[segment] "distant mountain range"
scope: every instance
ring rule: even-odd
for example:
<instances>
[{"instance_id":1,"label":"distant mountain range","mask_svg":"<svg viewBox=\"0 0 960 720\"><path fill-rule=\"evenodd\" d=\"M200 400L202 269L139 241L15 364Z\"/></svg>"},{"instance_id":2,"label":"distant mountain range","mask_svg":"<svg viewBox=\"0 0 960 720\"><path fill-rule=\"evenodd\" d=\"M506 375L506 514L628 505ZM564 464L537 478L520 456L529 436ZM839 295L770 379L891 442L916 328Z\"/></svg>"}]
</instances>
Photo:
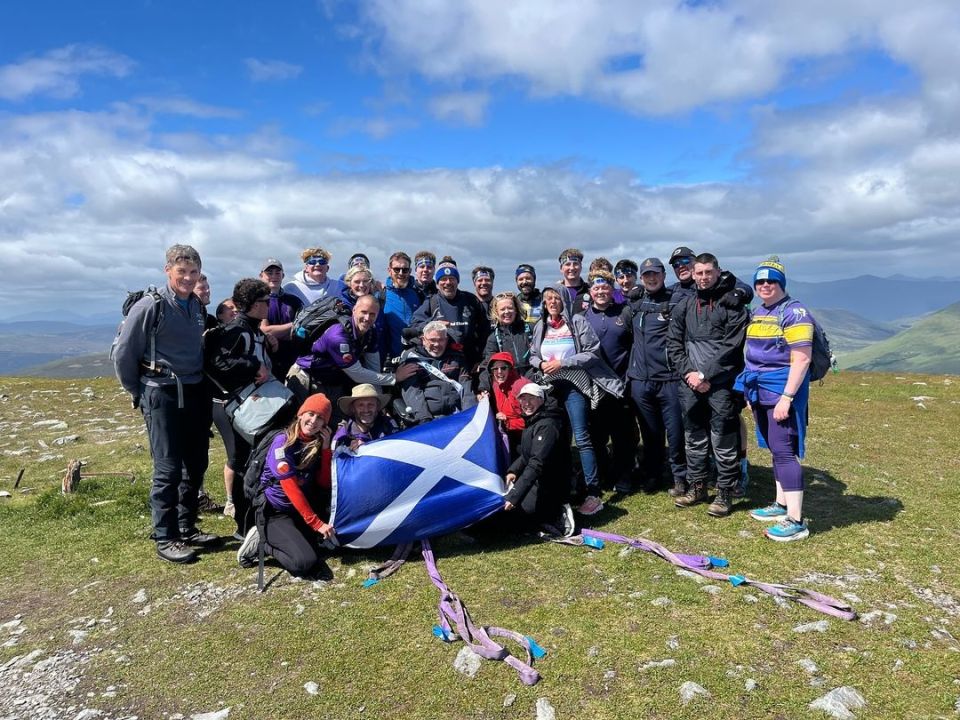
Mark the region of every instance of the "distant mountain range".
<instances>
[{"instance_id":1,"label":"distant mountain range","mask_svg":"<svg viewBox=\"0 0 960 720\"><path fill-rule=\"evenodd\" d=\"M840 367L861 370L960 374L960 301L914 323L912 327L885 340L875 343L855 352L839 357Z\"/></svg>"},{"instance_id":2,"label":"distant mountain range","mask_svg":"<svg viewBox=\"0 0 960 720\"><path fill-rule=\"evenodd\" d=\"M60 321L35 321L0 323L0 375L17 374L27 369L65 358L94 354L106 356L118 325L81 325Z\"/></svg>"}]
</instances>

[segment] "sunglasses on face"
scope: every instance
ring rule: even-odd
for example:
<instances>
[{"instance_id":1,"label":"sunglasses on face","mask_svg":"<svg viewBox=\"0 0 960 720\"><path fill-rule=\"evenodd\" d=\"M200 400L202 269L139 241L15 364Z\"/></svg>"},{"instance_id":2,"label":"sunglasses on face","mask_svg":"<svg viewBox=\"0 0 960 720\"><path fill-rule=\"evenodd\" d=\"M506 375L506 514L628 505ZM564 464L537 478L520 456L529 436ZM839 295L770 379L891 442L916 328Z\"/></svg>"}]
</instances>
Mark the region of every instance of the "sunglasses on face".
<instances>
[{"instance_id":1,"label":"sunglasses on face","mask_svg":"<svg viewBox=\"0 0 960 720\"><path fill-rule=\"evenodd\" d=\"M312 257L307 260L305 264L312 266L324 266L328 265L328 261L326 258L318 257Z\"/></svg>"},{"instance_id":2,"label":"sunglasses on face","mask_svg":"<svg viewBox=\"0 0 960 720\"><path fill-rule=\"evenodd\" d=\"M777 281L770 279L758 279L754 282L756 286L763 285L774 285L778 284Z\"/></svg>"},{"instance_id":3,"label":"sunglasses on face","mask_svg":"<svg viewBox=\"0 0 960 720\"><path fill-rule=\"evenodd\" d=\"M685 266L690 265L692 261L691 258L679 258L681 259L674 260L671 264L672 267L676 268L679 266Z\"/></svg>"},{"instance_id":4,"label":"sunglasses on face","mask_svg":"<svg viewBox=\"0 0 960 720\"><path fill-rule=\"evenodd\" d=\"M407 274L411 271L409 266L404 266L402 267L390 267L391 271L397 274Z\"/></svg>"}]
</instances>

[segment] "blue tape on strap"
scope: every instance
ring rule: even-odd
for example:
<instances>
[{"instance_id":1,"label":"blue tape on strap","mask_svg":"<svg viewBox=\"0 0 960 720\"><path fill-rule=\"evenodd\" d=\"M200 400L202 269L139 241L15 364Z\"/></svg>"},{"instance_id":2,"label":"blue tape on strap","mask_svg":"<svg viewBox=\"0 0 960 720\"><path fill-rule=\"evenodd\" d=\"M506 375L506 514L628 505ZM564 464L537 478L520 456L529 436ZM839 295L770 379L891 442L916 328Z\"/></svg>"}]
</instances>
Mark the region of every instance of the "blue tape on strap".
<instances>
[{"instance_id":1,"label":"blue tape on strap","mask_svg":"<svg viewBox=\"0 0 960 720\"><path fill-rule=\"evenodd\" d=\"M445 629L438 625L434 625L432 631L435 636L439 638L445 642L451 642L451 640L448 633Z\"/></svg>"},{"instance_id":2,"label":"blue tape on strap","mask_svg":"<svg viewBox=\"0 0 960 720\"><path fill-rule=\"evenodd\" d=\"M731 575L728 579L733 586L738 586L746 582L746 578L741 575Z\"/></svg>"},{"instance_id":3,"label":"blue tape on strap","mask_svg":"<svg viewBox=\"0 0 960 720\"><path fill-rule=\"evenodd\" d=\"M537 659L541 658L547 654L546 650L537 644L533 638L529 636L524 636L529 643L530 650L533 657Z\"/></svg>"},{"instance_id":4,"label":"blue tape on strap","mask_svg":"<svg viewBox=\"0 0 960 720\"><path fill-rule=\"evenodd\" d=\"M591 536L587 535L583 535L583 543L584 545L598 549L604 549L604 541L598 538Z\"/></svg>"},{"instance_id":5,"label":"blue tape on strap","mask_svg":"<svg viewBox=\"0 0 960 720\"><path fill-rule=\"evenodd\" d=\"M365 588L371 587L379 582L379 578L369 578L363 582L362 586Z\"/></svg>"},{"instance_id":6,"label":"blue tape on strap","mask_svg":"<svg viewBox=\"0 0 960 720\"><path fill-rule=\"evenodd\" d=\"M728 560L722 558L718 558L713 556L707 556L708 559L713 567L719 567L717 568L727 567L729 564Z\"/></svg>"}]
</instances>

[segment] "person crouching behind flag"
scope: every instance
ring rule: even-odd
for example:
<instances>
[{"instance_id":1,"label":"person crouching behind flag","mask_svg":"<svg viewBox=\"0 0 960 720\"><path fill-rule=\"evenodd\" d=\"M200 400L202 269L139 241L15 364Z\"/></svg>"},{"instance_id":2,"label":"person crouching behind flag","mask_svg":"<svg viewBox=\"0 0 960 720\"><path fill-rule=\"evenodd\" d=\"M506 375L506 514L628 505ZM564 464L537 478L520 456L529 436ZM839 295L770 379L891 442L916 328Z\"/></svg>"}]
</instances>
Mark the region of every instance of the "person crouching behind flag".
<instances>
[{"instance_id":1,"label":"person crouching behind flag","mask_svg":"<svg viewBox=\"0 0 960 720\"><path fill-rule=\"evenodd\" d=\"M501 430L506 434L509 446L511 460L516 459L525 422L517 394L517 391L530 382L516 371L512 354L505 351L492 354L488 362L488 369L491 381L493 407L496 413L495 417ZM488 392L483 392L478 395L478 399L489 397Z\"/></svg>"},{"instance_id":2,"label":"person crouching behind flag","mask_svg":"<svg viewBox=\"0 0 960 720\"><path fill-rule=\"evenodd\" d=\"M308 397L299 408L296 419L284 430L277 433L268 449L261 478L265 499L263 513L264 551L275 558L282 567L295 576L312 577L330 573L322 559L321 541L334 537L335 529L322 518L329 518L331 490L331 429L328 424L332 413L332 404L324 394L318 393ZM255 564L260 540L258 528L254 527L247 534L238 552L238 560L243 567L251 567Z\"/></svg>"},{"instance_id":3,"label":"person crouching behind flag","mask_svg":"<svg viewBox=\"0 0 960 720\"><path fill-rule=\"evenodd\" d=\"M356 386L351 390L351 395L343 397L338 400L339 409L345 418L340 424L333 438L334 448L345 445L355 453L361 444L382 438L398 432L398 427L395 421L381 412L389 400L389 395L378 393L372 384L365 383Z\"/></svg>"},{"instance_id":4,"label":"person crouching behind flag","mask_svg":"<svg viewBox=\"0 0 960 720\"><path fill-rule=\"evenodd\" d=\"M547 402L544 388L536 383L529 382L518 389L517 396L526 424L521 436L520 455L510 466L505 476L507 492L504 498L504 511L519 510L550 535L572 536L576 528L572 508L568 503L569 485L568 479L571 466L570 441L564 427L564 412L556 402Z\"/></svg>"}]
</instances>

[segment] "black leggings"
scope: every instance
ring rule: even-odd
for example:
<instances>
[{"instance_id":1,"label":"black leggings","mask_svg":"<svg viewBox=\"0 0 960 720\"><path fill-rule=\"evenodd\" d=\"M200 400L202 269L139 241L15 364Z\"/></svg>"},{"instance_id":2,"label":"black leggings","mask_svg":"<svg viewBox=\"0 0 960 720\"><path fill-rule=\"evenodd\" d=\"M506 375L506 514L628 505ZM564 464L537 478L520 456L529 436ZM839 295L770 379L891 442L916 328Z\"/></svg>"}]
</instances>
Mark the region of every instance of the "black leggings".
<instances>
[{"instance_id":1,"label":"black leggings","mask_svg":"<svg viewBox=\"0 0 960 720\"><path fill-rule=\"evenodd\" d=\"M310 575L318 566L324 553L320 546L320 536L308 526L298 514L290 514L273 509L268 503L264 509L264 534L265 552L275 558L281 566L295 576Z\"/></svg>"}]
</instances>

